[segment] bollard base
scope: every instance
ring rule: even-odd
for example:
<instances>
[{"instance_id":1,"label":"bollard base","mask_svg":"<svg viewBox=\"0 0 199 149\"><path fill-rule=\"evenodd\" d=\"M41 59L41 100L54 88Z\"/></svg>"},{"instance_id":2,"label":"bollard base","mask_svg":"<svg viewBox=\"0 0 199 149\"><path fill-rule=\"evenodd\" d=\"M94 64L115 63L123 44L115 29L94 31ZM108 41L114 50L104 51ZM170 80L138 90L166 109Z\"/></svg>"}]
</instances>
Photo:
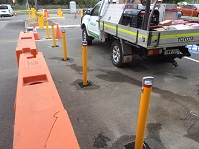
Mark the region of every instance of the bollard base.
<instances>
[{"instance_id":1,"label":"bollard base","mask_svg":"<svg viewBox=\"0 0 199 149\"><path fill-rule=\"evenodd\" d=\"M56 47L60 47L57 45L56 46L52 46L53 48Z\"/></svg>"},{"instance_id":2,"label":"bollard base","mask_svg":"<svg viewBox=\"0 0 199 149\"><path fill-rule=\"evenodd\" d=\"M135 143L136 142L133 142L129 143L125 145L124 144L125 149L134 149ZM147 143L145 141L143 144L143 149L151 149Z\"/></svg>"},{"instance_id":3,"label":"bollard base","mask_svg":"<svg viewBox=\"0 0 199 149\"><path fill-rule=\"evenodd\" d=\"M81 83L78 83L81 88L92 86L94 86L89 82L88 81L87 85L83 85L83 82L79 82Z\"/></svg>"},{"instance_id":4,"label":"bollard base","mask_svg":"<svg viewBox=\"0 0 199 149\"><path fill-rule=\"evenodd\" d=\"M68 58L65 60L64 59L63 57L62 59L60 60L65 61L70 60L70 58Z\"/></svg>"},{"instance_id":5,"label":"bollard base","mask_svg":"<svg viewBox=\"0 0 199 149\"><path fill-rule=\"evenodd\" d=\"M45 38L48 39L52 39L50 38Z\"/></svg>"}]
</instances>

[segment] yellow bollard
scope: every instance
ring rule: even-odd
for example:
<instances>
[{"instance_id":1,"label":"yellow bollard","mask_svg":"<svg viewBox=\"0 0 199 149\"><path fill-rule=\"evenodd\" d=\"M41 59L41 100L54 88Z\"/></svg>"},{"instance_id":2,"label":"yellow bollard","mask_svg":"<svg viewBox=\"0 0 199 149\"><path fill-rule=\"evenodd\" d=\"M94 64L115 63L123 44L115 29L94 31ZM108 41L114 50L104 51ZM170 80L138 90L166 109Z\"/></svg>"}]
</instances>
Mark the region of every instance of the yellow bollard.
<instances>
[{"instance_id":1,"label":"yellow bollard","mask_svg":"<svg viewBox=\"0 0 199 149\"><path fill-rule=\"evenodd\" d=\"M88 85L87 76L87 41L82 41L82 58L83 72L83 86L84 86Z\"/></svg>"},{"instance_id":2,"label":"yellow bollard","mask_svg":"<svg viewBox=\"0 0 199 149\"><path fill-rule=\"evenodd\" d=\"M32 12L31 18L34 18L35 20L36 16L35 9L33 8L31 8L31 14Z\"/></svg>"},{"instance_id":3,"label":"yellow bollard","mask_svg":"<svg viewBox=\"0 0 199 149\"><path fill-rule=\"evenodd\" d=\"M31 15L30 8L28 8L28 15L30 19L31 17Z\"/></svg>"},{"instance_id":4,"label":"yellow bollard","mask_svg":"<svg viewBox=\"0 0 199 149\"><path fill-rule=\"evenodd\" d=\"M37 12L38 16L38 22L39 28L44 28L44 19L42 13L43 12Z\"/></svg>"},{"instance_id":5,"label":"yellow bollard","mask_svg":"<svg viewBox=\"0 0 199 149\"><path fill-rule=\"evenodd\" d=\"M154 78L152 77L144 77L143 79L142 86L142 90L140 102L139 114L138 118L137 129L135 142L135 146L134 149L143 149L144 138L146 126L147 118L148 114L148 110L150 101L150 97L152 89L153 81Z\"/></svg>"},{"instance_id":6,"label":"yellow bollard","mask_svg":"<svg viewBox=\"0 0 199 149\"><path fill-rule=\"evenodd\" d=\"M49 28L48 20L46 20L46 29L47 39L50 39Z\"/></svg>"},{"instance_id":7,"label":"yellow bollard","mask_svg":"<svg viewBox=\"0 0 199 149\"><path fill-rule=\"evenodd\" d=\"M52 25L52 34L53 42L53 46L51 47L58 47L60 46L56 45L56 42L54 29L54 25Z\"/></svg>"},{"instance_id":8,"label":"yellow bollard","mask_svg":"<svg viewBox=\"0 0 199 149\"><path fill-rule=\"evenodd\" d=\"M83 14L83 9L80 9L80 15L82 18Z\"/></svg>"},{"instance_id":9,"label":"yellow bollard","mask_svg":"<svg viewBox=\"0 0 199 149\"><path fill-rule=\"evenodd\" d=\"M65 31L62 31L62 37L63 49L64 57L64 61L68 60L67 59L67 54L66 41L66 35Z\"/></svg>"},{"instance_id":10,"label":"yellow bollard","mask_svg":"<svg viewBox=\"0 0 199 149\"><path fill-rule=\"evenodd\" d=\"M59 8L58 11L58 15L60 18L63 17L63 13L61 8Z\"/></svg>"}]
</instances>

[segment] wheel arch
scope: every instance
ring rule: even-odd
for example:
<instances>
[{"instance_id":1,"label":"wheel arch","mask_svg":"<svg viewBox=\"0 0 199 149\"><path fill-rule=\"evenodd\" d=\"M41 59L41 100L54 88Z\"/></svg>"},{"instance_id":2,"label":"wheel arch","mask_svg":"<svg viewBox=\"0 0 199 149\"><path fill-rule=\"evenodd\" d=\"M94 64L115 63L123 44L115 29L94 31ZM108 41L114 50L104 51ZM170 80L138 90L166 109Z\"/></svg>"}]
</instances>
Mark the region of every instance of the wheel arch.
<instances>
[{"instance_id":1,"label":"wheel arch","mask_svg":"<svg viewBox=\"0 0 199 149\"><path fill-rule=\"evenodd\" d=\"M81 24L81 29L86 28L85 24Z\"/></svg>"}]
</instances>

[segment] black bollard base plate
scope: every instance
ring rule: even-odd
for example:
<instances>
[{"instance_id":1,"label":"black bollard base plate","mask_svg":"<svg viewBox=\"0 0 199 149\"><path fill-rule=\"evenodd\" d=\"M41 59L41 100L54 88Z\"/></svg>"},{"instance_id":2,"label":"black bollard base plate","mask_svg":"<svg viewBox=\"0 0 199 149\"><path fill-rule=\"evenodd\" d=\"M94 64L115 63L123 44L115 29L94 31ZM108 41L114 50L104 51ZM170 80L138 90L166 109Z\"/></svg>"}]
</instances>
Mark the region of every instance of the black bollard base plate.
<instances>
[{"instance_id":1,"label":"black bollard base plate","mask_svg":"<svg viewBox=\"0 0 199 149\"><path fill-rule=\"evenodd\" d=\"M53 48L56 47L60 47L57 45L56 46L52 46Z\"/></svg>"},{"instance_id":2,"label":"black bollard base plate","mask_svg":"<svg viewBox=\"0 0 199 149\"><path fill-rule=\"evenodd\" d=\"M62 59L60 60L65 61L70 60L70 58L68 58L65 60L64 59L63 57Z\"/></svg>"},{"instance_id":3,"label":"black bollard base plate","mask_svg":"<svg viewBox=\"0 0 199 149\"><path fill-rule=\"evenodd\" d=\"M78 83L81 88L88 87L88 86L92 86L93 85L89 82L88 81L87 85L83 85L83 82L79 82L81 83Z\"/></svg>"},{"instance_id":4,"label":"black bollard base plate","mask_svg":"<svg viewBox=\"0 0 199 149\"><path fill-rule=\"evenodd\" d=\"M134 149L135 143L136 142L133 142L129 143L125 145L124 144L125 149ZM145 142L144 141L143 149L151 149L147 143Z\"/></svg>"}]
</instances>

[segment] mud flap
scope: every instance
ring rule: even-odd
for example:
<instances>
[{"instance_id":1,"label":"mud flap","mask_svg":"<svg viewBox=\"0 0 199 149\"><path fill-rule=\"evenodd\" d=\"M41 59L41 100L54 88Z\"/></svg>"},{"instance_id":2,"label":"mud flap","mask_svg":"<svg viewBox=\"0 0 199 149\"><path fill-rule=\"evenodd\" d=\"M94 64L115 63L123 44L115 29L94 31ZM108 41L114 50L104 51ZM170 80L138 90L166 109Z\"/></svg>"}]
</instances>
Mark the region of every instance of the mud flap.
<instances>
[{"instance_id":1,"label":"mud flap","mask_svg":"<svg viewBox=\"0 0 199 149\"><path fill-rule=\"evenodd\" d=\"M128 63L132 62L133 59L132 54L131 45L130 45L125 42L126 41L120 38L120 42L122 49L122 62L124 63Z\"/></svg>"}]
</instances>

